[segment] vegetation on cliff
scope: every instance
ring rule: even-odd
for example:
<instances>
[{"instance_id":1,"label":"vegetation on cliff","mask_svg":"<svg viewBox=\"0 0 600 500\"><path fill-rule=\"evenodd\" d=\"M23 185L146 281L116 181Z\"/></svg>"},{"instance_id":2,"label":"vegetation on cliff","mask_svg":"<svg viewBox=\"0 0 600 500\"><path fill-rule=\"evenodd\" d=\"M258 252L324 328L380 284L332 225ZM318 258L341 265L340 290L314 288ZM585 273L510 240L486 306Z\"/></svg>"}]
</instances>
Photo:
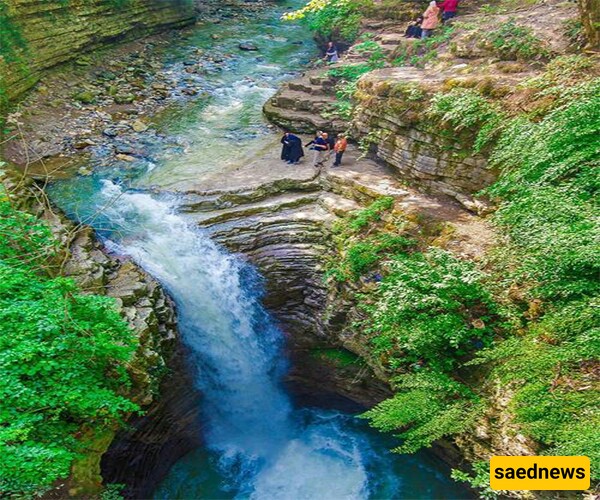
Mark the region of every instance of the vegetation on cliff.
<instances>
[{"instance_id":1,"label":"vegetation on cliff","mask_svg":"<svg viewBox=\"0 0 600 500\"><path fill-rule=\"evenodd\" d=\"M112 429L125 415L139 408L123 394L132 383L126 369L137 347L137 337L117 312L113 299L82 292L72 280L62 277L56 272L62 246L45 222L15 207L14 202L3 189L0 193L0 312L0 444L3 451L0 457L0 492L4 495L35 495L44 492L57 480L68 476L72 462L87 452L80 439L83 429Z\"/></svg>"},{"instance_id":2,"label":"vegetation on cliff","mask_svg":"<svg viewBox=\"0 0 600 500\"><path fill-rule=\"evenodd\" d=\"M584 54L558 55L554 48L508 14L505 21L485 31L474 24L458 22L427 43L404 44L386 64L421 66L436 63L438 45L445 44L452 52L455 35L464 34L498 60L513 61L520 72L527 64L536 76L528 76L511 89L502 89L488 76L484 83L466 78L445 81L433 95L413 84L417 99L404 98L398 113L404 117L412 107L440 138L445 134L467 138L465 150L485 156L500 177L480 195L490 200L494 210L490 218L498 233L499 243L482 262L470 263L443 250L449 236L396 210L391 199L382 199L336 228L335 243L342 260L336 255L329 267L329 276L356 289L356 330L369 343L370 363L384 368L397 395L364 414L376 428L396 432L403 441L397 451L412 452L443 437L471 431L490 410L488 396L500 385L510 397L509 420L544 454L590 456L594 478L600 478L600 383L598 378L600 274L598 191L600 184L600 83L597 60ZM346 118L353 119L351 102L357 90L356 79L371 70L366 63L355 63L334 69L335 76L353 84L341 97ZM587 26L588 46L594 46L596 28ZM591 2L580 2L583 19L590 14ZM390 90L395 81L375 82ZM396 111L388 105L387 114Z\"/></svg>"}]
</instances>

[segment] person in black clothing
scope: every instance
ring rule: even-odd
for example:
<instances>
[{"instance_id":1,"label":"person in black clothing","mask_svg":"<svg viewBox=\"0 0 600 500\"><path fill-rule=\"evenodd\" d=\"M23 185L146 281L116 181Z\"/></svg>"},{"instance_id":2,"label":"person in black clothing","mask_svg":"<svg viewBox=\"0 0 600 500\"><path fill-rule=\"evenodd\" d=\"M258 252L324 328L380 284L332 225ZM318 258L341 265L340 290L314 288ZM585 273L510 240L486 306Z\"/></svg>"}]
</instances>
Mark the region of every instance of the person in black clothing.
<instances>
[{"instance_id":1,"label":"person in black clothing","mask_svg":"<svg viewBox=\"0 0 600 500\"><path fill-rule=\"evenodd\" d=\"M288 139L288 136L290 133L286 131L281 139L282 148L281 155L281 160L284 161L288 162L289 160L291 145Z\"/></svg>"},{"instance_id":2,"label":"person in black clothing","mask_svg":"<svg viewBox=\"0 0 600 500\"><path fill-rule=\"evenodd\" d=\"M301 139L297 136L293 134L288 131L287 130L281 140L282 148L281 159L285 161L289 164L295 164L299 163L300 158L304 157L304 152L302 147L302 143Z\"/></svg>"},{"instance_id":3,"label":"person in black clothing","mask_svg":"<svg viewBox=\"0 0 600 500\"><path fill-rule=\"evenodd\" d=\"M423 17L419 16L416 20L410 23L406 30L404 37L409 38L415 38L420 39L422 35L422 31L421 24L423 21Z\"/></svg>"}]
</instances>

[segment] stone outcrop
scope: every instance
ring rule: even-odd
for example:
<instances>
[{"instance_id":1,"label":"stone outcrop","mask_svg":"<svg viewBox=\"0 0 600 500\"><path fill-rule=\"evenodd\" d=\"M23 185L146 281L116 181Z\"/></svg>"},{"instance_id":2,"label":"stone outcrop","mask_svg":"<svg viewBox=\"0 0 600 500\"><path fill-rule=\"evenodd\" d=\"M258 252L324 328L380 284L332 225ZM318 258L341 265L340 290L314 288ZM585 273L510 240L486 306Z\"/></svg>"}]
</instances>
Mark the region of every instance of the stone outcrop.
<instances>
[{"instance_id":1,"label":"stone outcrop","mask_svg":"<svg viewBox=\"0 0 600 500\"><path fill-rule=\"evenodd\" d=\"M473 136L468 130L460 134L450 133L439 123L432 123L425 113L428 103L427 96L439 88L448 77L444 75L430 76L426 71L413 68L391 68L371 72L359 80L358 102L353 121L354 134L365 139L374 154L393 168L403 180L410 182L427 191L452 197L469 209L476 211L484 207L473 200L472 195L490 185L497 178L497 172L490 168L485 157L471 153ZM422 93L421 99L414 97Z\"/></svg>"},{"instance_id":2,"label":"stone outcrop","mask_svg":"<svg viewBox=\"0 0 600 500\"><path fill-rule=\"evenodd\" d=\"M0 24L3 29L3 46L0 53L0 85L9 99L15 98L35 84L46 70L61 63L75 59L85 53L116 42L121 42L190 24L195 20L194 2L186 0L74 0L70 1L50 0L6 0L0 3Z\"/></svg>"},{"instance_id":3,"label":"stone outcrop","mask_svg":"<svg viewBox=\"0 0 600 500\"><path fill-rule=\"evenodd\" d=\"M272 122L285 129L300 133L313 133L317 130L321 130L334 133L343 132L348 128L349 124L336 113L335 105L336 101L335 92L336 81L321 70L312 70L306 72L299 78L283 84L278 93L266 102L263 109L265 116Z\"/></svg>"},{"instance_id":4,"label":"stone outcrop","mask_svg":"<svg viewBox=\"0 0 600 500\"><path fill-rule=\"evenodd\" d=\"M360 152L352 147L347 151L341 168L326 167L320 171L313 168L308 158L299 165L288 166L276 158L277 150L249 164L226 167L224 171L201 173L192 181L177 183L174 187L180 195L179 211L210 234L212 238L233 252L241 254L255 264L265 279L265 304L279 322L288 337L287 347L291 361L291 370L287 379L292 391L300 401L322 404L324 400L346 408L370 407L390 395L384 372L377 374L364 356L364 349L351 333L344 334L350 321L346 317L353 304L331 290L333 283L325 275L326 260L332 256L331 229L333 224L351 212L366 206L381 196L393 196L401 209L421 216L453 221L455 233L454 251L472 257L488 235L484 226L480 232L472 232L480 222L458 205L420 194L399 184L392 169L360 156Z\"/></svg>"}]
</instances>

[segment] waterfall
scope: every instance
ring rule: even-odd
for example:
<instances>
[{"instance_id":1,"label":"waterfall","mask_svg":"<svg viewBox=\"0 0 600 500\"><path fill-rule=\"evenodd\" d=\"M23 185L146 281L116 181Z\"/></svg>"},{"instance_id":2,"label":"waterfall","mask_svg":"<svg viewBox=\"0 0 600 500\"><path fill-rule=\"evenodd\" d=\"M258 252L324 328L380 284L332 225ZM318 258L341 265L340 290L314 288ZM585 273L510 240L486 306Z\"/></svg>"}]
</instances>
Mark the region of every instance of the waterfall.
<instances>
[{"instance_id":1,"label":"waterfall","mask_svg":"<svg viewBox=\"0 0 600 500\"><path fill-rule=\"evenodd\" d=\"M373 454L365 438L344 428L342 414L313 410L294 411L280 381L285 369L281 362L282 335L260 303L261 290L259 277L251 266L220 248L200 230L191 227L173 211L168 201L155 199L147 193L125 192L111 181L103 181L100 206L106 206L105 214L115 229L108 243L114 250L127 254L162 282L176 301L183 340L193 351L193 365L197 368L194 379L204 396L202 413L206 423L206 446L218 456L219 469L239 496L256 498L283 499L320 498L327 491L327 498L360 498L368 495L365 460Z\"/></svg>"}]
</instances>

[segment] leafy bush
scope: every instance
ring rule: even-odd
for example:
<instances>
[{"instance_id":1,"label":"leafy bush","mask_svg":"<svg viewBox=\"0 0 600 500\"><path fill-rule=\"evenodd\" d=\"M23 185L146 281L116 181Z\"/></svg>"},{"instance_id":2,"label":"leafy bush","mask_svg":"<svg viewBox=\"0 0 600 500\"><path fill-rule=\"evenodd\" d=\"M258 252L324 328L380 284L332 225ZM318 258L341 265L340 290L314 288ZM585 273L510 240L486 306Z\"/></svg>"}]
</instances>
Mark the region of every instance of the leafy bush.
<instances>
[{"instance_id":1,"label":"leafy bush","mask_svg":"<svg viewBox=\"0 0 600 500\"><path fill-rule=\"evenodd\" d=\"M72 280L48 275L44 266L46 259L54 254L56 245L47 226L30 215L13 209L5 195L0 200L0 343L0 442L3 452L0 456L0 489L4 494L31 495L43 492L57 479L68 476L71 462L83 451L76 437L81 425L101 427L114 425L125 413L138 410L137 406L121 394L131 384L126 368L136 348L136 337L115 309L114 300L104 297L81 293Z\"/></svg>"},{"instance_id":2,"label":"leafy bush","mask_svg":"<svg viewBox=\"0 0 600 500\"><path fill-rule=\"evenodd\" d=\"M325 37L340 37L344 40L351 43L355 40L358 35L364 8L372 4L372 0L310 0L305 7L294 12L288 13L284 15L284 19L291 20L300 19L307 23L310 29Z\"/></svg>"},{"instance_id":3,"label":"leafy bush","mask_svg":"<svg viewBox=\"0 0 600 500\"><path fill-rule=\"evenodd\" d=\"M583 455L591 458L593 475L599 478L600 466L600 392L597 388L597 361L600 357L600 298L586 298L564 305L560 303L553 306L539 322L532 324L524 337L512 337L481 353L480 361L493 362L496 366L495 373L503 383L518 387L513 403L514 410L526 433L550 447L544 453L551 455Z\"/></svg>"},{"instance_id":4,"label":"leafy bush","mask_svg":"<svg viewBox=\"0 0 600 500\"><path fill-rule=\"evenodd\" d=\"M362 415L376 428L388 432L401 431L396 435L404 442L392 451L402 453L412 453L424 447L429 447L435 441L464 431L473 424L482 407L478 397L464 385L439 372L425 370L402 375L393 380L394 388L397 392L393 397L384 401Z\"/></svg>"},{"instance_id":5,"label":"leafy bush","mask_svg":"<svg viewBox=\"0 0 600 500\"><path fill-rule=\"evenodd\" d=\"M451 475L453 479L469 484L472 488L478 490L478 494L479 498L487 500L494 500L503 496L504 492L491 489L490 482L490 464L486 461L479 461L474 463L473 464L473 474L471 475L457 469L453 469Z\"/></svg>"},{"instance_id":6,"label":"leafy bush","mask_svg":"<svg viewBox=\"0 0 600 500\"><path fill-rule=\"evenodd\" d=\"M470 89L455 88L449 92L436 94L432 99L429 114L443 122L451 124L454 129L459 131L466 129L475 130L474 152L480 152L486 146L499 134L505 118L503 114L477 91Z\"/></svg>"},{"instance_id":7,"label":"leafy bush","mask_svg":"<svg viewBox=\"0 0 600 500\"><path fill-rule=\"evenodd\" d=\"M498 28L485 34L485 39L492 47L497 54L504 60L529 60L539 58L549 57L550 53L541 40L535 36L531 29L517 24L515 20L512 19L504 23L500 24Z\"/></svg>"},{"instance_id":8,"label":"leafy bush","mask_svg":"<svg viewBox=\"0 0 600 500\"><path fill-rule=\"evenodd\" d=\"M375 353L380 354L392 369L398 369L408 364L416 364L440 371L449 371L457 366L459 359L479 347L490 343L493 333L495 307L489 294L482 285L482 275L470 263L459 260L443 250L432 249L425 253L399 254L393 257L379 287L361 307L369 316L361 327L370 337Z\"/></svg>"}]
</instances>

